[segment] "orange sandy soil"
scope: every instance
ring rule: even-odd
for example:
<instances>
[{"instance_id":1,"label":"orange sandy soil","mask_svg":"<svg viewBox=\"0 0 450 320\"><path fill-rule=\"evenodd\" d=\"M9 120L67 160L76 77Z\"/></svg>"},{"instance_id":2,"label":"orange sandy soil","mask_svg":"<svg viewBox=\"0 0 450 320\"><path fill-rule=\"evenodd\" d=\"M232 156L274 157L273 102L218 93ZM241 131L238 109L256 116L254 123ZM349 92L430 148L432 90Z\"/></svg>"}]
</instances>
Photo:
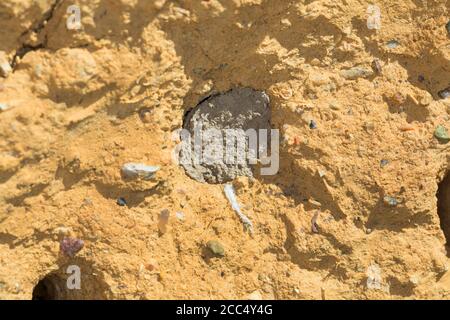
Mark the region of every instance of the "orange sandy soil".
<instances>
[{"instance_id":1,"label":"orange sandy soil","mask_svg":"<svg viewBox=\"0 0 450 320\"><path fill-rule=\"evenodd\" d=\"M450 296L450 274L444 234L448 184L441 184L440 211L436 194L449 166L450 144L440 143L433 135L438 124L450 128L450 99L441 99L436 92L450 86L450 38L444 28L449 19L450 1L378 0L383 23L379 31L366 28L368 2L355 0L294 1L290 0L94 0L2 0L0 4L0 48L4 59L13 64L13 72L0 79L0 102L10 108L0 112L0 299L32 299L33 289L42 278L65 281L67 265L79 265L82 273L81 290L61 292L61 298L118 299L446 299ZM170 158L177 141L172 140L172 131L181 127L184 113L212 91L221 92L237 86L266 91L271 100L272 126L281 130L280 167L278 175L234 180L238 200L256 228L253 235L246 233L223 193L223 185L202 184L191 179ZM162 167L153 180L128 182L121 178L120 168L126 162L139 162ZM86 245L73 259L60 254L59 241L68 236L82 239ZM342 71L357 66L370 70L373 59L379 59L383 72L353 79L344 79ZM77 4L81 7L82 30L67 30L67 6ZM225 257L212 256L205 245L210 240L218 240L225 248ZM167 233L158 234L158 218L162 209L171 211ZM372 271L380 269L378 287L367 286ZM311 231L311 218L318 212L318 234ZM115 203L118 197L125 197L129 206L121 207ZM388 195L399 202L391 207L383 200ZM394 38L400 44L391 50L385 44ZM184 222L175 217L176 211L184 212ZM311 119L317 122L317 130L308 128ZM145 117L139 117L141 108L149 109ZM390 160L386 167L379 166L382 159Z\"/></svg>"}]
</instances>

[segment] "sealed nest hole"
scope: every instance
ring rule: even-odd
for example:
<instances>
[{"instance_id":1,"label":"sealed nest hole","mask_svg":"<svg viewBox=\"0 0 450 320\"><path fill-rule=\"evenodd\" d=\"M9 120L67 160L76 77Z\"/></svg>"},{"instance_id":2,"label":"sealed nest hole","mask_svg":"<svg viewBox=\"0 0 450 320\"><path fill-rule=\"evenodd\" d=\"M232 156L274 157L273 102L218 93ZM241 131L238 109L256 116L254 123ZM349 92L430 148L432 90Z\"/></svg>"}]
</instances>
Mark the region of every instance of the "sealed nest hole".
<instances>
[{"instance_id":1,"label":"sealed nest hole","mask_svg":"<svg viewBox=\"0 0 450 320\"><path fill-rule=\"evenodd\" d=\"M264 133L261 129L267 130L267 135L271 134L269 98L263 91L259 91L249 88L236 88L224 93L215 94L204 99L194 108L186 113L183 120L183 130L180 136L182 148L179 155L180 165L184 168L187 175L200 182L213 183L223 183L231 181L240 176L253 176L254 162L248 161L249 141L249 133L253 132L257 134ZM253 158L258 158L259 153L257 151ZM258 139L258 148L262 147Z\"/></svg>"}]
</instances>

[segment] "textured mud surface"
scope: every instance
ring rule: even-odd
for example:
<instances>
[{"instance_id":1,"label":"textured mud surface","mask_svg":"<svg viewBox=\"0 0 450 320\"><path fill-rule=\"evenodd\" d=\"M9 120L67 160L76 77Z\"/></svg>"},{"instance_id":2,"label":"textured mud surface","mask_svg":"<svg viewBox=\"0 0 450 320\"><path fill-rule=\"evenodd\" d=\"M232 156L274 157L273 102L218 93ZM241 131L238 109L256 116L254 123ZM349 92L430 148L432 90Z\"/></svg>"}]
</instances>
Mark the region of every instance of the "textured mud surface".
<instances>
[{"instance_id":1,"label":"textured mud surface","mask_svg":"<svg viewBox=\"0 0 450 320\"><path fill-rule=\"evenodd\" d=\"M2 0L0 4L0 47L13 69L0 83L0 298L24 299L52 297L69 298L125 298L136 299L188 298L364 299L450 298L449 261L444 234L448 234L448 180L443 180L449 168L449 146L445 131L434 132L439 125L450 131L450 99L437 94L450 86L450 37L445 27L450 18L448 0L418 1L377 1L382 17L381 30L367 28L367 1L217 0L202 1L126 0L33 1ZM266 92L270 99L272 127L281 129L280 170L276 176L234 179L233 184L243 211L254 224L254 235L248 235L225 197L222 185L196 182L171 160L177 141L172 140L172 131L182 128L185 113L212 92L225 92L239 86ZM140 163L161 167L152 180L124 180L120 172L125 163ZM68 291L63 287L70 264L81 268L81 291ZM67 7L75 3L81 7L82 30L67 30ZM66 237L83 240L84 246L73 258L60 253L60 242ZM166 233L158 233L158 220L163 209L170 210ZM214 249L223 255L212 255L207 246L215 240L222 246Z\"/></svg>"}]
</instances>

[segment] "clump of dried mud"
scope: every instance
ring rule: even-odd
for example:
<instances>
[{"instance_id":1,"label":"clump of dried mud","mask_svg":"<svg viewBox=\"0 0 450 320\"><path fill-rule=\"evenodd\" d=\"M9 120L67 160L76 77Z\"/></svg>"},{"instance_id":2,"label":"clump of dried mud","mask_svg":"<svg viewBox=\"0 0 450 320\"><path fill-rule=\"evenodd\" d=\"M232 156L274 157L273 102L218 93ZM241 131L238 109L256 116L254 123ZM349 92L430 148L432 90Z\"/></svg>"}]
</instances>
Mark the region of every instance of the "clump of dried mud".
<instances>
[{"instance_id":1,"label":"clump of dried mud","mask_svg":"<svg viewBox=\"0 0 450 320\"><path fill-rule=\"evenodd\" d=\"M122 0L36 1L5 0L0 3L0 47L14 71L0 81L0 235L0 298L24 299L39 298L113 298L148 299L205 298L232 299L254 297L282 299L449 298L450 278L444 231L448 235L448 183L444 178L449 167L449 145L433 136L438 124L450 129L449 99L442 99L437 93L450 85L450 39L445 27L449 19L449 1L377 1L383 18L380 31L367 29L366 1L211 0L207 1ZM200 183L187 176L170 158L178 142L172 139L172 132L182 127L184 114L211 92L225 92L237 86L265 91L270 97L272 127L281 129L280 168L278 175L236 179L233 183L243 210L254 223L253 237L245 232L223 193L223 186ZM162 167L152 181L125 181L120 174L121 166L129 161ZM83 240L84 248L73 258L61 255L59 242L66 236ZM64 284L70 264L81 268L81 290L67 291ZM82 30L67 30L68 6L75 4L81 6ZM165 234L158 233L158 216L166 208L171 213ZM225 256L211 256L206 245L211 239L222 244Z\"/></svg>"}]
</instances>

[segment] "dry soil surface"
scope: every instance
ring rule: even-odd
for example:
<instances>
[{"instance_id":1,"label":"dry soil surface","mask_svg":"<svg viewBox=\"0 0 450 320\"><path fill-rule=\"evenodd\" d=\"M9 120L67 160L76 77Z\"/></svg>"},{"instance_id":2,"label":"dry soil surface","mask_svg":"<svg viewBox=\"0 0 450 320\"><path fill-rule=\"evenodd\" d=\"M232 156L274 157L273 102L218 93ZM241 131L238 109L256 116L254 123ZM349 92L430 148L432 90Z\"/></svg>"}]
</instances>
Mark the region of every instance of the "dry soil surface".
<instances>
[{"instance_id":1,"label":"dry soil surface","mask_svg":"<svg viewBox=\"0 0 450 320\"><path fill-rule=\"evenodd\" d=\"M450 145L435 137L435 129L440 125L450 129L450 98L444 99L437 93L450 86L450 37L445 27L449 19L450 0L378 0L382 24L379 30L367 29L367 1L347 0L294 1L290 0L38 0L1 0L0 5L0 49L3 60L12 65L12 72L0 79L0 193L0 298L18 299L45 298L124 299L413 299L450 298L450 277L445 234L450 238L449 205L450 182L444 180L450 163ZM254 226L253 234L247 233L224 195L224 185L201 183L192 179L172 159L172 151L178 143L171 132L182 127L184 114L213 92L225 92L239 86L265 91L270 99L271 125L281 132L279 173L273 176L242 177L233 181L238 201ZM121 175L121 166L132 161L161 167L152 180L126 181ZM85 247L73 258L60 253L60 241L65 237L82 239ZM71 264L81 267L81 290L65 290L66 270ZM81 30L67 29L68 7L75 4L81 9ZM166 233L158 232L159 213L167 209L170 215ZM206 245L212 239L224 247L224 256L213 255ZM126 199L126 206L116 204L119 197Z\"/></svg>"}]
</instances>

